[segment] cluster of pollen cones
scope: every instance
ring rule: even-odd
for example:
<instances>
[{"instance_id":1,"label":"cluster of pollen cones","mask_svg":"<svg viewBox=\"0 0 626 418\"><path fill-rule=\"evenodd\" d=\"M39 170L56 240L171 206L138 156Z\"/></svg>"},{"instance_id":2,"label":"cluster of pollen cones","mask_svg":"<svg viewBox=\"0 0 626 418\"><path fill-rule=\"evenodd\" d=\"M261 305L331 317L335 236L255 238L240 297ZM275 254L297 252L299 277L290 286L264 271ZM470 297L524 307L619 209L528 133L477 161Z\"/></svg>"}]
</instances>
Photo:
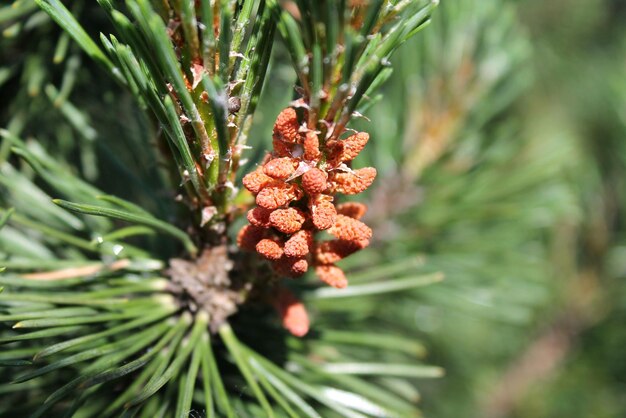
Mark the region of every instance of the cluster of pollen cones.
<instances>
[{"instance_id":1,"label":"cluster of pollen cones","mask_svg":"<svg viewBox=\"0 0 626 418\"><path fill-rule=\"evenodd\" d=\"M256 206L247 213L249 223L238 233L237 242L242 249L256 252L271 262L274 270L280 275L294 278L302 275L312 266L320 280L336 288L346 287L348 283L344 273L335 263L368 245L372 234L371 229L359 220L367 210L366 206L356 202L337 204L334 197L338 194L354 195L366 190L372 183L376 175L376 169L369 167L353 170L348 166L365 146L369 138L368 133L360 132L343 139L324 141L319 138L318 133L299 121L297 111L289 106L280 113L275 123L273 133L273 151L255 171L246 175L243 180L244 187L256 196ZM326 230L335 239L317 240L316 233ZM281 296L279 299L296 303L292 298ZM295 334L302 334L292 329L285 324Z\"/></svg>"}]
</instances>

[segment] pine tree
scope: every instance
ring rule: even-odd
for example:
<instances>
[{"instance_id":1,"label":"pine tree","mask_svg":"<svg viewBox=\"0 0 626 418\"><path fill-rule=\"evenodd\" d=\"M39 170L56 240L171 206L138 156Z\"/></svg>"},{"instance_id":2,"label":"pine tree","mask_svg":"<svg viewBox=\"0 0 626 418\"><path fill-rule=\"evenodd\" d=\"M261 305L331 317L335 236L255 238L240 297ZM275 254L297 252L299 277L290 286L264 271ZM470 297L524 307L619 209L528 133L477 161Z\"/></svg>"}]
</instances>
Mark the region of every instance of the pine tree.
<instances>
[{"instance_id":1,"label":"pine tree","mask_svg":"<svg viewBox=\"0 0 626 418\"><path fill-rule=\"evenodd\" d=\"M348 276L354 283L346 290L346 274L334 263L369 245L372 230L359 220L367 206L338 197L360 193L371 185L377 170L350 166L369 140L368 133L354 131L350 124L375 100L374 93L391 74L389 58L397 48L427 24L434 2L325 2L225 1L99 1L97 5L75 3L70 10L59 0L18 1L2 10L7 32L16 34L3 42L22 56L4 72L5 87L18 90L6 111L7 128L1 131L5 211L3 215L4 283L2 320L13 326L0 338L11 348L2 354L9 382L3 414L86 416L187 416L192 413L210 416L363 416L404 416L418 413L405 388L404 377L438 377L441 369L413 362L423 348L409 337L370 329L371 298L437 281L439 273L419 273L411 278L365 283L385 277L393 263ZM289 55L295 79L292 100L277 116L270 145L260 137L255 142L253 121L262 91L275 89L273 67L285 69ZM310 281L281 279L303 275L309 268L334 289ZM277 328L277 318L294 337ZM315 313L311 330L307 310ZM244 162L252 156L258 168ZM377 357L385 348L385 362Z\"/></svg>"},{"instance_id":2,"label":"pine tree","mask_svg":"<svg viewBox=\"0 0 626 418\"><path fill-rule=\"evenodd\" d=\"M67 417L123 416L332 417L610 417L624 415L621 386L623 295L623 147L626 93L617 60L624 52L623 9L618 2L477 0L322 0L104 0L92 1L16 0L0 8L0 286L0 374L0 416Z\"/></svg>"}]
</instances>

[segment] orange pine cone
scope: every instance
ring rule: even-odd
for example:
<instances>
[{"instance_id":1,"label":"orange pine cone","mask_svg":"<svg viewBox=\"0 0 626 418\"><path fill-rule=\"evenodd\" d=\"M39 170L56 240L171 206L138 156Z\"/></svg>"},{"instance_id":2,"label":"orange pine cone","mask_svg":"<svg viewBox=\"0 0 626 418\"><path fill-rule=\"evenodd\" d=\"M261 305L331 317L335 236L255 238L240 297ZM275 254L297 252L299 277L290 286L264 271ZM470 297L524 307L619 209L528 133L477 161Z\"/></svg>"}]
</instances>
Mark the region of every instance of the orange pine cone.
<instances>
[{"instance_id":1,"label":"orange pine cone","mask_svg":"<svg viewBox=\"0 0 626 418\"><path fill-rule=\"evenodd\" d=\"M332 265L320 265L316 266L315 271L320 280L329 285L336 288L344 288L348 286L348 282L342 269L336 266L331 264Z\"/></svg>"},{"instance_id":2,"label":"orange pine cone","mask_svg":"<svg viewBox=\"0 0 626 418\"><path fill-rule=\"evenodd\" d=\"M259 192L256 197L256 204L267 209L273 210L285 205L297 197L297 192L294 185L284 183L279 185L266 187Z\"/></svg>"},{"instance_id":3,"label":"orange pine cone","mask_svg":"<svg viewBox=\"0 0 626 418\"><path fill-rule=\"evenodd\" d=\"M288 277L295 278L299 277L306 273L308 269L308 263L306 258L295 258L283 256L283 257L276 261L272 264L275 270L280 274Z\"/></svg>"},{"instance_id":4,"label":"orange pine cone","mask_svg":"<svg viewBox=\"0 0 626 418\"><path fill-rule=\"evenodd\" d=\"M359 219L363 217L367 211L367 207L365 204L358 202L346 202L336 206L336 208L338 213L355 219Z\"/></svg>"},{"instance_id":5,"label":"orange pine cone","mask_svg":"<svg viewBox=\"0 0 626 418\"><path fill-rule=\"evenodd\" d=\"M268 238L264 238L257 243L255 247L256 251L265 258L271 260L279 260L283 255L283 243L279 240L274 238L270 239Z\"/></svg>"},{"instance_id":6,"label":"orange pine cone","mask_svg":"<svg viewBox=\"0 0 626 418\"><path fill-rule=\"evenodd\" d=\"M318 168L312 168L303 174L301 181L302 187L306 193L311 194L318 194L324 192L327 188L327 184L328 174L324 171Z\"/></svg>"},{"instance_id":7,"label":"orange pine cone","mask_svg":"<svg viewBox=\"0 0 626 418\"><path fill-rule=\"evenodd\" d=\"M306 219L304 214L300 209L290 207L285 209L275 209L269 216L269 223L281 232L287 234L291 234L295 233L301 229L302 225Z\"/></svg>"},{"instance_id":8,"label":"orange pine cone","mask_svg":"<svg viewBox=\"0 0 626 418\"><path fill-rule=\"evenodd\" d=\"M345 139L340 142L341 146L341 161L344 162L352 161L363 149L366 145L369 139L369 134L364 132L360 132Z\"/></svg>"},{"instance_id":9,"label":"orange pine cone","mask_svg":"<svg viewBox=\"0 0 626 418\"><path fill-rule=\"evenodd\" d=\"M311 209L311 218L314 225L318 230L325 230L330 228L334 225L336 220L337 214L335 207L332 202L323 200L316 203L312 204Z\"/></svg>"},{"instance_id":10,"label":"orange pine cone","mask_svg":"<svg viewBox=\"0 0 626 418\"><path fill-rule=\"evenodd\" d=\"M263 173L266 175L275 179L280 179L282 180L288 178L295 170L298 164L293 158L285 157L277 158L268 161L263 167Z\"/></svg>"},{"instance_id":11,"label":"orange pine cone","mask_svg":"<svg viewBox=\"0 0 626 418\"><path fill-rule=\"evenodd\" d=\"M273 131L273 136L275 139L290 143L296 143L299 137L299 123L295 109L289 107L280 112L276 120Z\"/></svg>"},{"instance_id":12,"label":"orange pine cone","mask_svg":"<svg viewBox=\"0 0 626 418\"><path fill-rule=\"evenodd\" d=\"M323 241L316 245L314 255L316 264L330 264L335 263L361 249L359 245L350 241L338 240L331 240L329 241Z\"/></svg>"},{"instance_id":13,"label":"orange pine cone","mask_svg":"<svg viewBox=\"0 0 626 418\"><path fill-rule=\"evenodd\" d=\"M315 161L319 159L321 155L319 148L319 139L317 134L313 131L308 131L305 136L303 144L304 152L304 159L310 161Z\"/></svg>"},{"instance_id":14,"label":"orange pine cone","mask_svg":"<svg viewBox=\"0 0 626 418\"><path fill-rule=\"evenodd\" d=\"M290 237L285 243L284 250L284 254L288 257L293 257L298 258L307 256L311 252L313 245L313 235L312 231L306 230L300 230Z\"/></svg>"},{"instance_id":15,"label":"orange pine cone","mask_svg":"<svg viewBox=\"0 0 626 418\"><path fill-rule=\"evenodd\" d=\"M262 167L259 167L258 169L246 175L242 180L244 187L252 193L257 194L264 188L274 182L272 178L266 175L262 171Z\"/></svg>"},{"instance_id":16,"label":"orange pine cone","mask_svg":"<svg viewBox=\"0 0 626 418\"><path fill-rule=\"evenodd\" d=\"M308 333L310 326L309 318L307 312L303 303L298 299L287 288L279 288L273 303L281 318L283 327L295 336L302 337Z\"/></svg>"},{"instance_id":17,"label":"orange pine cone","mask_svg":"<svg viewBox=\"0 0 626 418\"><path fill-rule=\"evenodd\" d=\"M270 216L272 211L259 206L258 206L248 211L247 218L250 223L255 226L262 227L266 228L270 226Z\"/></svg>"},{"instance_id":18,"label":"orange pine cone","mask_svg":"<svg viewBox=\"0 0 626 418\"><path fill-rule=\"evenodd\" d=\"M372 167L366 167L352 172L338 172L334 173L331 179L335 184L335 192L338 192L349 195L361 193L371 185L376 176L376 169Z\"/></svg>"},{"instance_id":19,"label":"orange pine cone","mask_svg":"<svg viewBox=\"0 0 626 418\"><path fill-rule=\"evenodd\" d=\"M364 242L368 243L372 235L372 230L362 222L344 215L338 214L336 220L335 225L327 231L339 239L349 241L358 245Z\"/></svg>"},{"instance_id":20,"label":"orange pine cone","mask_svg":"<svg viewBox=\"0 0 626 418\"><path fill-rule=\"evenodd\" d=\"M245 225L239 232L237 236L237 245L241 248L250 251L256 251L256 244L262 239L265 234L266 230L262 228L256 226L250 225Z\"/></svg>"},{"instance_id":21,"label":"orange pine cone","mask_svg":"<svg viewBox=\"0 0 626 418\"><path fill-rule=\"evenodd\" d=\"M292 157L293 149L295 148L294 144L291 144L279 139L274 138L272 142L273 146L273 152L274 156L279 157Z\"/></svg>"}]
</instances>

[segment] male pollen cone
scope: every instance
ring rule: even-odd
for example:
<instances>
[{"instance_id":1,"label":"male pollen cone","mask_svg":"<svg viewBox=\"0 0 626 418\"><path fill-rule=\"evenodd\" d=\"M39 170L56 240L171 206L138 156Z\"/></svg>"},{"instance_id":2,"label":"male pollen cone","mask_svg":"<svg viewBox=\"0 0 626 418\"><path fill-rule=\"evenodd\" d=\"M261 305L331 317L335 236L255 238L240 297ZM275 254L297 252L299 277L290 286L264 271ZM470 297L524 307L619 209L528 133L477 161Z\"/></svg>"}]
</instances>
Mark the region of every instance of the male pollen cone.
<instances>
[{"instance_id":1,"label":"male pollen cone","mask_svg":"<svg viewBox=\"0 0 626 418\"><path fill-rule=\"evenodd\" d=\"M320 265L315 268L315 271L318 277L324 282L333 287L338 288L344 288L348 286L348 282L342 269L334 265L330 264L331 265Z\"/></svg>"},{"instance_id":2,"label":"male pollen cone","mask_svg":"<svg viewBox=\"0 0 626 418\"><path fill-rule=\"evenodd\" d=\"M311 130L306 133L303 143L304 153L304 159L308 161L314 161L319 159L321 155L321 151L319 149L319 139L317 133Z\"/></svg>"},{"instance_id":3,"label":"male pollen cone","mask_svg":"<svg viewBox=\"0 0 626 418\"><path fill-rule=\"evenodd\" d=\"M273 149L258 168L243 178L243 186L255 196L257 206L246 213L250 224L242 229L237 238L238 245L244 250L255 251L270 262L277 275L296 278L304 274L310 267L314 268L320 280L334 287L341 288L347 286L347 280L343 270L334 264L368 245L373 231L360 220L368 209L363 203L349 202L337 204L337 194L353 195L365 191L376 178L376 169L372 167L351 170L351 163L364 148L369 140L367 132L358 132L343 139L327 140L317 131L322 121L313 126L307 126L307 112L305 108L295 109L289 106L278 114L273 130ZM325 229L337 239L317 241L316 234Z\"/></svg>"},{"instance_id":4,"label":"male pollen cone","mask_svg":"<svg viewBox=\"0 0 626 418\"><path fill-rule=\"evenodd\" d=\"M337 215L336 209L333 203L329 201L324 200L313 204L311 208L311 216L312 222L317 230L325 230L331 228L335 223Z\"/></svg>"},{"instance_id":5,"label":"male pollen cone","mask_svg":"<svg viewBox=\"0 0 626 418\"><path fill-rule=\"evenodd\" d=\"M329 229L329 233L333 235L339 239L354 242L369 240L372 235L372 230L364 223L356 219L344 215L338 214L337 216L335 225Z\"/></svg>"},{"instance_id":6,"label":"male pollen cone","mask_svg":"<svg viewBox=\"0 0 626 418\"><path fill-rule=\"evenodd\" d=\"M308 268L308 263L305 257L295 258L284 256L279 259L273 262L272 265L277 272L282 275L289 277L296 278L301 276L307 272Z\"/></svg>"},{"instance_id":7,"label":"male pollen cone","mask_svg":"<svg viewBox=\"0 0 626 418\"><path fill-rule=\"evenodd\" d=\"M359 202L346 202L336 206L337 213L356 219L361 219L365 214L367 210L367 206Z\"/></svg>"},{"instance_id":8,"label":"male pollen cone","mask_svg":"<svg viewBox=\"0 0 626 418\"><path fill-rule=\"evenodd\" d=\"M363 132L359 132L343 140L336 140L328 144L328 146L331 150L329 161L329 164L336 167L342 163L350 162L363 150L369 139L369 134Z\"/></svg>"},{"instance_id":9,"label":"male pollen cone","mask_svg":"<svg viewBox=\"0 0 626 418\"><path fill-rule=\"evenodd\" d=\"M364 132L360 132L351 136L340 142L341 144L341 158L343 162L352 161L363 149L367 143L369 139L369 134Z\"/></svg>"},{"instance_id":10,"label":"male pollen cone","mask_svg":"<svg viewBox=\"0 0 626 418\"><path fill-rule=\"evenodd\" d=\"M274 124L273 133L274 138L291 143L295 143L299 136L299 132L300 124L298 123L297 114L294 108L288 107L279 114Z\"/></svg>"},{"instance_id":11,"label":"male pollen cone","mask_svg":"<svg viewBox=\"0 0 626 418\"><path fill-rule=\"evenodd\" d=\"M367 189L371 185L375 178L377 173L375 168L371 167L366 167L350 172L334 172L331 181L335 182L335 192L351 195L360 193Z\"/></svg>"},{"instance_id":12,"label":"male pollen cone","mask_svg":"<svg viewBox=\"0 0 626 418\"><path fill-rule=\"evenodd\" d=\"M318 243L315 249L315 259L317 264L333 264L352 254L362 248L357 244L351 241L340 240L323 241Z\"/></svg>"},{"instance_id":13,"label":"male pollen cone","mask_svg":"<svg viewBox=\"0 0 626 418\"><path fill-rule=\"evenodd\" d=\"M324 171L318 168L312 168L303 174L301 182L303 188L305 192L311 195L321 193L327 188L327 184L328 174Z\"/></svg>"},{"instance_id":14,"label":"male pollen cone","mask_svg":"<svg viewBox=\"0 0 626 418\"><path fill-rule=\"evenodd\" d=\"M284 254L289 257L303 257L307 256L311 252L313 245L313 235L312 231L308 230L300 230L290 237L285 243L284 250Z\"/></svg>"},{"instance_id":15,"label":"male pollen cone","mask_svg":"<svg viewBox=\"0 0 626 418\"><path fill-rule=\"evenodd\" d=\"M263 173L266 175L275 179L285 179L291 175L295 170L297 163L294 166L294 159L287 157L282 157L271 160L263 166Z\"/></svg>"},{"instance_id":16,"label":"male pollen cone","mask_svg":"<svg viewBox=\"0 0 626 418\"><path fill-rule=\"evenodd\" d=\"M271 223L270 217L273 212L272 211L259 206L258 206L248 211L247 216L248 221L255 226L267 228Z\"/></svg>"},{"instance_id":17,"label":"male pollen cone","mask_svg":"<svg viewBox=\"0 0 626 418\"><path fill-rule=\"evenodd\" d=\"M254 194L258 193L265 187L273 182L272 178L266 175L260 170L256 170L246 175L242 180L244 187Z\"/></svg>"},{"instance_id":18,"label":"male pollen cone","mask_svg":"<svg viewBox=\"0 0 626 418\"><path fill-rule=\"evenodd\" d=\"M281 287L277 289L276 294L273 299L273 305L278 312L281 318L283 327L289 331L292 334L298 337L302 337L308 333L310 326L309 318L304 304L291 292L287 288Z\"/></svg>"},{"instance_id":19,"label":"male pollen cone","mask_svg":"<svg viewBox=\"0 0 626 418\"><path fill-rule=\"evenodd\" d=\"M269 224L281 232L288 234L293 234L300 230L306 219L306 214L297 208L289 207L284 209L277 209L271 212L269 216Z\"/></svg>"},{"instance_id":20,"label":"male pollen cone","mask_svg":"<svg viewBox=\"0 0 626 418\"><path fill-rule=\"evenodd\" d=\"M282 184L275 186L269 186L262 189L256 196L256 204L264 208L273 210L285 205L296 198L297 194L295 189L295 185Z\"/></svg>"},{"instance_id":21,"label":"male pollen cone","mask_svg":"<svg viewBox=\"0 0 626 418\"><path fill-rule=\"evenodd\" d=\"M262 228L256 226L250 225L245 225L239 232L237 236L237 245L241 248L250 251L256 251L256 245L263 237L266 231Z\"/></svg>"},{"instance_id":22,"label":"male pollen cone","mask_svg":"<svg viewBox=\"0 0 626 418\"><path fill-rule=\"evenodd\" d=\"M258 253L267 259L272 260L279 260L283 255L283 244L277 239L263 238L256 244L255 249Z\"/></svg>"}]
</instances>

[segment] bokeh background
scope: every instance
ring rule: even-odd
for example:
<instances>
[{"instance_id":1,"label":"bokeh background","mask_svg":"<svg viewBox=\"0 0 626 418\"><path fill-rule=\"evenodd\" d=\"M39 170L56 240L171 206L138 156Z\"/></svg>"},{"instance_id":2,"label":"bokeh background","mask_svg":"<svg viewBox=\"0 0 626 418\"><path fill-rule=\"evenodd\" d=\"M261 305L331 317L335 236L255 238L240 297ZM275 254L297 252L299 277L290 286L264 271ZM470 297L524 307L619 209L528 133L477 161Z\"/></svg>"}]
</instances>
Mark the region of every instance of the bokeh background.
<instances>
[{"instance_id":1,"label":"bokeh background","mask_svg":"<svg viewBox=\"0 0 626 418\"><path fill-rule=\"evenodd\" d=\"M347 261L353 269L377 264L396 266L388 274L398 274L405 265L421 264L424 271L443 272L444 282L379 299L369 312L372 323L396 328L420 341L426 362L446 368L445 377L419 382L419 390L390 379L388 387L419 400L425 417L605 418L626 416L626 242L624 238L626 214L626 2L619 0L442 0L430 26L401 48L393 60L394 73L355 127L369 131L373 138L358 165L375 165L381 175L365 200L370 206L368 223L374 226L376 239L373 248ZM173 212L170 196L164 192L158 154L144 146L155 138L155 129L131 98L101 71L28 0L17 7L0 5L0 125L23 137L36 137L49 154L73 162L71 169L108 192L138 202L160 217ZM275 116L293 97L294 76L283 48L277 47L270 73L271 87L265 91L251 135L249 165L255 164L268 146ZM94 1L74 2L73 10L94 34L109 27ZM2 164L0 182L5 191L25 193L10 165ZM0 252L16 246L36 252L8 227L0 235ZM7 142L0 145L0 162L8 152Z\"/></svg>"}]
</instances>

